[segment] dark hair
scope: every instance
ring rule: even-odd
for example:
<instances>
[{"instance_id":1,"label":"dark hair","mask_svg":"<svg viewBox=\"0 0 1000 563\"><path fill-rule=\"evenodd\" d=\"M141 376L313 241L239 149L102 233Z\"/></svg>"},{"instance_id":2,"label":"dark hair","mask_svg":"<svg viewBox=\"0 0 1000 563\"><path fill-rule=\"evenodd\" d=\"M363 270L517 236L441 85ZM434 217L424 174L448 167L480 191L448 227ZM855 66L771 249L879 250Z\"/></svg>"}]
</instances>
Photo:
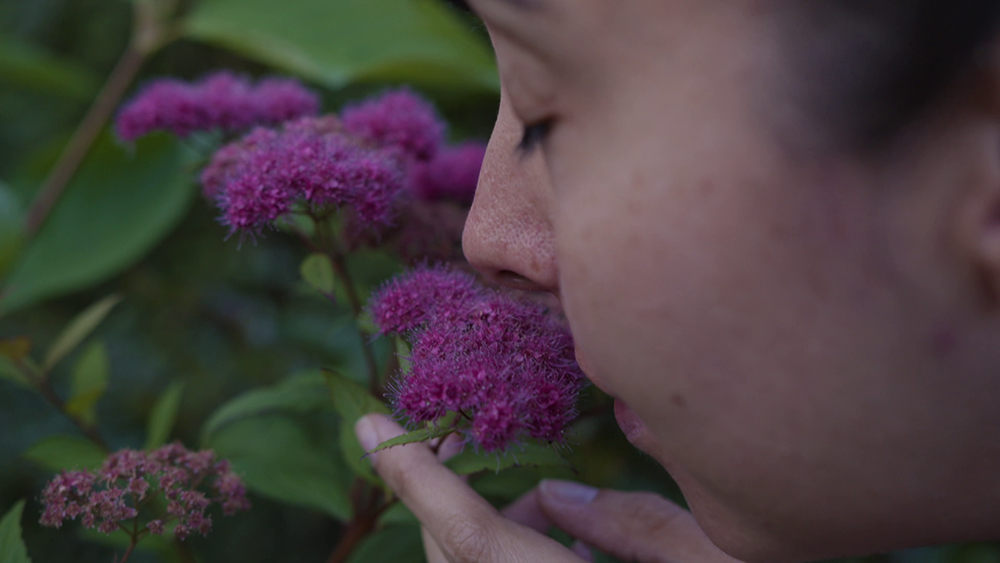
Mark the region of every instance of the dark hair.
<instances>
[{"instance_id":1,"label":"dark hair","mask_svg":"<svg viewBox=\"0 0 1000 563\"><path fill-rule=\"evenodd\" d=\"M992 40L1000 22L1000 0L784 0L783 10L794 17L785 19L782 26L789 39L787 49L793 65L792 79L797 100L808 115L818 117L832 141L848 148L865 150L884 146L896 136L902 128L933 106L966 70L972 68L983 49Z\"/></svg>"}]
</instances>

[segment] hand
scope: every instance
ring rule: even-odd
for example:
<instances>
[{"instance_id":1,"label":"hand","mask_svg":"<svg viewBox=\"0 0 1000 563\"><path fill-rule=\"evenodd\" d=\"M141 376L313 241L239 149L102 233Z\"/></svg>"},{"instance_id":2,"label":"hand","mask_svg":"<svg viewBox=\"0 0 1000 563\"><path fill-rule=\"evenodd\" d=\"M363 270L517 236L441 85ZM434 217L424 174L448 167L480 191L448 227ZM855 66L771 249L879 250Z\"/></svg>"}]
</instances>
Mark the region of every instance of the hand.
<instances>
[{"instance_id":1,"label":"hand","mask_svg":"<svg viewBox=\"0 0 1000 563\"><path fill-rule=\"evenodd\" d=\"M595 489L564 481L546 481L500 513L443 464L429 447L420 443L390 448L371 456L376 470L424 526L424 538L429 563L495 563L517 561L533 562L576 563L591 559L588 545L626 561L696 563L704 561L731 563L735 561L713 545L689 513L671 502L651 493L627 493ZM383 415L370 415L360 420L355 429L363 447L369 451L383 441L402 434L404 430ZM543 534L553 524L578 540L571 551Z\"/></svg>"}]
</instances>

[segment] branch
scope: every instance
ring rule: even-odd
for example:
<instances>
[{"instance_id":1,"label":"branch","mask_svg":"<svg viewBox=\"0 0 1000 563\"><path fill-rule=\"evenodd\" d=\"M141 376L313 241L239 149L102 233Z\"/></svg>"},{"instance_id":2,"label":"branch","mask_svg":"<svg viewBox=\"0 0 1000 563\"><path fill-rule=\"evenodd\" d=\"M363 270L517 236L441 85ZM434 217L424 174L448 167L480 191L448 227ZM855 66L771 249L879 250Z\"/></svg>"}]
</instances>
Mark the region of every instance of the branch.
<instances>
[{"instance_id":1,"label":"branch","mask_svg":"<svg viewBox=\"0 0 1000 563\"><path fill-rule=\"evenodd\" d=\"M93 145L101 131L114 112L148 55L130 45L125 51L63 151L54 167L40 188L27 213L25 221L25 236L29 241L36 235Z\"/></svg>"}]
</instances>

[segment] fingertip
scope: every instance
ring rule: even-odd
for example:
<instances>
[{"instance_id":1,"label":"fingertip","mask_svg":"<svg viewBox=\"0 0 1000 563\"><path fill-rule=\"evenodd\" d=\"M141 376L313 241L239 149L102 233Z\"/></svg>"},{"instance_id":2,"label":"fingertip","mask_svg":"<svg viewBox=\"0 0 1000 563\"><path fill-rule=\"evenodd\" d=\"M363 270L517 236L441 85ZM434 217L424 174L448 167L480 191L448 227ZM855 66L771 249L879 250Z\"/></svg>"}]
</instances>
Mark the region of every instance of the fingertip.
<instances>
[{"instance_id":1,"label":"fingertip","mask_svg":"<svg viewBox=\"0 0 1000 563\"><path fill-rule=\"evenodd\" d=\"M367 415L362 417L355 423L354 430L356 436L363 449L368 452L376 447L380 442L373 418L378 415Z\"/></svg>"},{"instance_id":2,"label":"fingertip","mask_svg":"<svg viewBox=\"0 0 1000 563\"><path fill-rule=\"evenodd\" d=\"M552 505L567 505L578 507L587 505L594 501L600 491L595 488L576 482L553 479L546 479L541 482L538 488L542 502Z\"/></svg>"},{"instance_id":3,"label":"fingertip","mask_svg":"<svg viewBox=\"0 0 1000 563\"><path fill-rule=\"evenodd\" d=\"M594 554L592 549L588 545L578 539L572 544L571 549L572 552L584 560L589 562L594 561Z\"/></svg>"}]
</instances>

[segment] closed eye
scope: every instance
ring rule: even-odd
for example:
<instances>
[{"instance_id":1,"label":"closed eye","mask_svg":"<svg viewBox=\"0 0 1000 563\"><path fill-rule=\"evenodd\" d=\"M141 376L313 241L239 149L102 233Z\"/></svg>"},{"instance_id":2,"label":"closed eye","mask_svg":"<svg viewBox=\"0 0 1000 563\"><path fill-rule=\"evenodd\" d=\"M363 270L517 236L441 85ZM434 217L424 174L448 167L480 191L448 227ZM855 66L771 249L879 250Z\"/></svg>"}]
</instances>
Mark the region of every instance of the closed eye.
<instances>
[{"instance_id":1,"label":"closed eye","mask_svg":"<svg viewBox=\"0 0 1000 563\"><path fill-rule=\"evenodd\" d=\"M543 143L549 134L553 124L553 119L546 119L530 124L525 124L521 140L518 144L517 149L522 155L527 155L534 151L542 143Z\"/></svg>"}]
</instances>

